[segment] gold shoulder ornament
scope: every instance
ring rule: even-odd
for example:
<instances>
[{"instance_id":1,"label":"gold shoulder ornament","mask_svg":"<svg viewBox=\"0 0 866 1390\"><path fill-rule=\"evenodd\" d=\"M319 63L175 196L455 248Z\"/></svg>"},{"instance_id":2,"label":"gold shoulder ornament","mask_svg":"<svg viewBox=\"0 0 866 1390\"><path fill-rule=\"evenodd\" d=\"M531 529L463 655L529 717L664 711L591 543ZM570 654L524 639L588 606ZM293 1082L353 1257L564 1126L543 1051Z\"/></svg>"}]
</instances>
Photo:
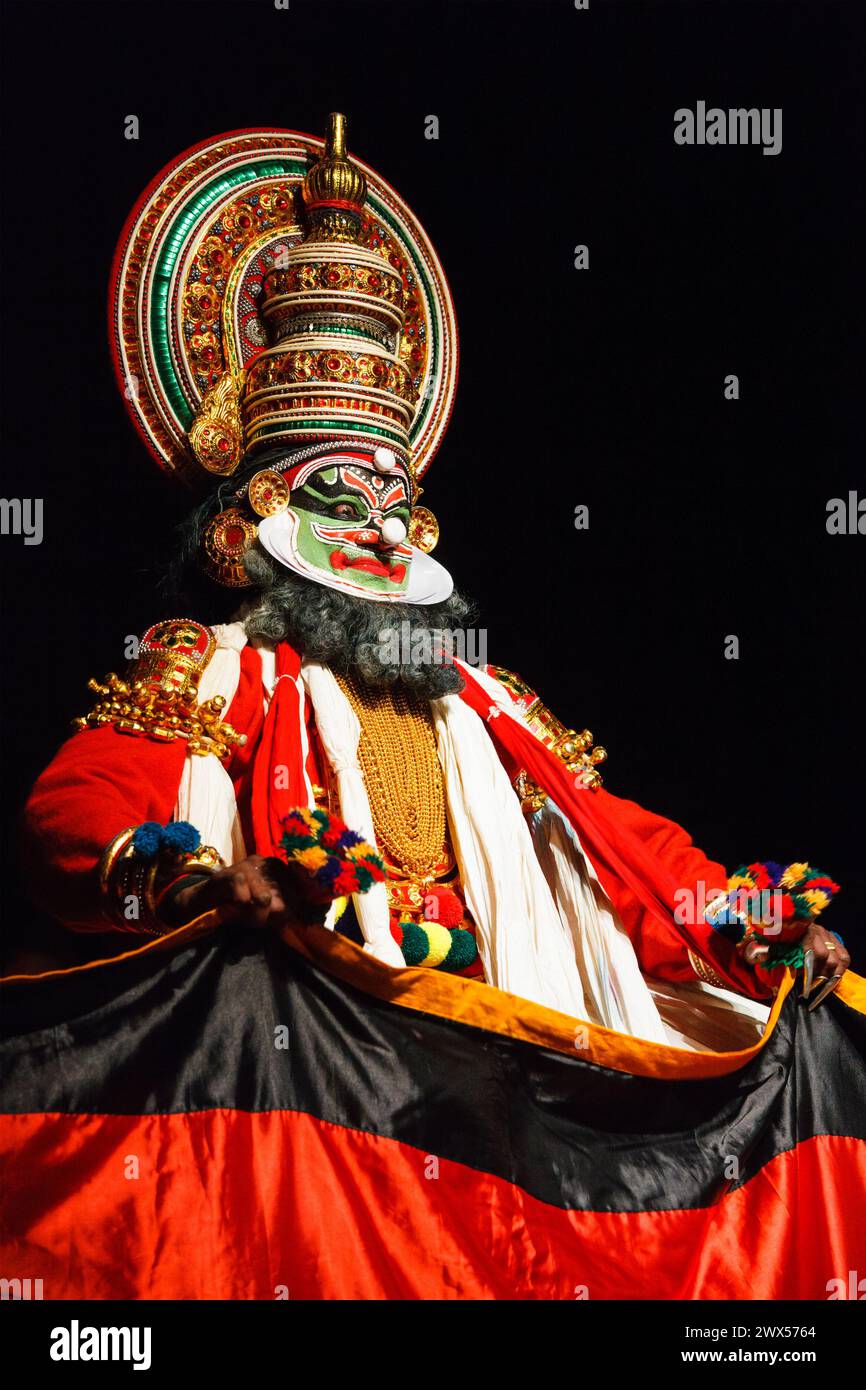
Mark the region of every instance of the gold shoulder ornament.
<instances>
[{"instance_id":1,"label":"gold shoulder ornament","mask_svg":"<svg viewBox=\"0 0 866 1390\"><path fill-rule=\"evenodd\" d=\"M239 734L221 718L227 701L219 695L201 703L197 702L200 678L217 645L211 629L190 619L172 619L155 624L144 634L139 645L139 656L125 679L110 671L103 682L89 680L88 687L98 698L88 714L73 721L73 728L78 731L109 725L121 732L167 742L185 739L191 752L201 756L213 754L223 760L235 746L246 743L246 735Z\"/></svg>"},{"instance_id":2,"label":"gold shoulder ornament","mask_svg":"<svg viewBox=\"0 0 866 1390\"><path fill-rule=\"evenodd\" d=\"M535 691L518 675L503 668L491 665L486 669L495 679L515 696L522 709L524 721L539 740L559 757L569 771L589 790L597 790L603 781L596 767L608 758L604 747L593 747L593 734L586 729L579 733L566 727L542 702ZM521 769L514 783L524 811L533 812L539 810L547 799L547 794Z\"/></svg>"}]
</instances>

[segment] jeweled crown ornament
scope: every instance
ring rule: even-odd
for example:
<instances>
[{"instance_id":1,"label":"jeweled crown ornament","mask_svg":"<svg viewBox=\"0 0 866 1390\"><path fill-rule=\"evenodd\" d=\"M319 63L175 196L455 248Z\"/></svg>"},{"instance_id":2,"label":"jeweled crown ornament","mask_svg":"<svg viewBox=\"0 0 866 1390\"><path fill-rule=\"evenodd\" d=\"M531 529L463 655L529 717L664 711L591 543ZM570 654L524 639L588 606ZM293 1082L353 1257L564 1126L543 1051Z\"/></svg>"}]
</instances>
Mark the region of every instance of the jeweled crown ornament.
<instances>
[{"instance_id":1,"label":"jeweled crown ornament","mask_svg":"<svg viewBox=\"0 0 866 1390\"><path fill-rule=\"evenodd\" d=\"M418 383L411 363L400 358L408 286L397 256L383 257L382 248L367 246L364 206L366 178L346 154L344 116L331 114L325 152L305 177L302 188L306 227L302 242L288 249L263 276L260 309L271 342L248 367L241 405L247 453L282 444L292 447L328 438L390 448L408 466L411 458L410 430L418 397Z\"/></svg>"},{"instance_id":2,"label":"jeweled crown ornament","mask_svg":"<svg viewBox=\"0 0 866 1390\"><path fill-rule=\"evenodd\" d=\"M307 175L302 186L302 197L310 215L310 225L316 228L316 239L360 240L362 229L362 213L367 191L366 181L362 172L348 157L346 150L346 119L341 113L330 113L324 156L319 159Z\"/></svg>"},{"instance_id":3,"label":"jeweled crown ornament","mask_svg":"<svg viewBox=\"0 0 866 1390\"><path fill-rule=\"evenodd\" d=\"M457 339L451 296L435 251L412 211L375 171L347 152L345 118L332 114L326 140L273 128L225 134L190 150L166 167L135 207L120 238L112 273L112 344L120 389L134 422L163 469L195 488L212 485L214 477L230 477L249 457L283 443L291 449L336 443L388 449L420 479L438 447L449 417L456 383Z\"/></svg>"}]
</instances>

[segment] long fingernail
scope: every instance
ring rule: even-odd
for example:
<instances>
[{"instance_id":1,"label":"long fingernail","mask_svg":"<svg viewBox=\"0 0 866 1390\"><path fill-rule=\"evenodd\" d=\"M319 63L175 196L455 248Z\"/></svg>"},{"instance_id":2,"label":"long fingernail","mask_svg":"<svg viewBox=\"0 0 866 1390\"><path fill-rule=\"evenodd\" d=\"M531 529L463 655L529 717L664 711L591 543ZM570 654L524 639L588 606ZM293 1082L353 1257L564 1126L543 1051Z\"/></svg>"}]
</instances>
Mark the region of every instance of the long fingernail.
<instances>
[{"instance_id":1,"label":"long fingernail","mask_svg":"<svg viewBox=\"0 0 866 1390\"><path fill-rule=\"evenodd\" d=\"M808 1005L808 1011L812 1011L819 1006L824 999L830 994L834 992L840 983L841 976L835 976L826 982L823 989L818 994Z\"/></svg>"}]
</instances>

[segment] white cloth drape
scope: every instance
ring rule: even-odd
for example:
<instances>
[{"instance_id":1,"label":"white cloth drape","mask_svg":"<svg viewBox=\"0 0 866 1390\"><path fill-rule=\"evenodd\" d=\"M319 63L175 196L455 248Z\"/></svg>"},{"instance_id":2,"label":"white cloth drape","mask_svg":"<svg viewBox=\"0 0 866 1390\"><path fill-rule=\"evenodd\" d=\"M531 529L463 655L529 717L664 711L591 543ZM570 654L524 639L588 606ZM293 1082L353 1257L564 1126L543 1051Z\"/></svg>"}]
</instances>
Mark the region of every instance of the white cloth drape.
<instances>
[{"instance_id":1,"label":"white cloth drape","mask_svg":"<svg viewBox=\"0 0 866 1390\"><path fill-rule=\"evenodd\" d=\"M578 836L555 804L549 801L531 820L531 834L535 852L575 955L582 980L587 1008L585 1017L608 1028L652 1041L665 1042L669 1039L650 992L640 972L634 948L600 884L595 869L581 847Z\"/></svg>"},{"instance_id":2,"label":"white cloth drape","mask_svg":"<svg viewBox=\"0 0 866 1390\"><path fill-rule=\"evenodd\" d=\"M445 784L450 828L467 904L476 926L479 949L487 980L502 989L573 1016L584 1017L583 991L570 933L557 911L534 851L529 831L507 774L479 716L458 695L447 695L431 702Z\"/></svg>"},{"instance_id":3,"label":"white cloth drape","mask_svg":"<svg viewBox=\"0 0 866 1390\"><path fill-rule=\"evenodd\" d=\"M228 865L247 857L231 780L221 760L214 755L201 756L187 752L174 811L174 819L188 821L199 831L203 844L214 847ZM215 626L216 648L201 677L198 694L200 704L218 695L225 697L227 710L237 690L240 676L240 652L247 641L242 623Z\"/></svg>"}]
</instances>

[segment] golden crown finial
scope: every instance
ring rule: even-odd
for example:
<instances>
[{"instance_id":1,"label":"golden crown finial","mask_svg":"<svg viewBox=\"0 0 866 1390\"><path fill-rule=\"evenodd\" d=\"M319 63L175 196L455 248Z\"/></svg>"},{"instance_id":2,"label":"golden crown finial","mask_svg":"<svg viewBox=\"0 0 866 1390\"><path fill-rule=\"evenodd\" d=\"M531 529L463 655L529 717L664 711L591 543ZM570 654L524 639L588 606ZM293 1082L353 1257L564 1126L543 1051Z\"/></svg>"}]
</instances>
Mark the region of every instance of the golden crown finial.
<instances>
[{"instance_id":1,"label":"golden crown finial","mask_svg":"<svg viewBox=\"0 0 866 1390\"><path fill-rule=\"evenodd\" d=\"M326 152L342 159L346 159L346 118L342 113L332 112L328 118L328 133L326 137Z\"/></svg>"},{"instance_id":2,"label":"golden crown finial","mask_svg":"<svg viewBox=\"0 0 866 1390\"><path fill-rule=\"evenodd\" d=\"M366 196L366 180L363 174L346 154L346 118L342 113L334 112L328 116L328 128L324 153L308 172L303 185L303 199L308 208L332 204L345 205L361 210Z\"/></svg>"}]
</instances>

